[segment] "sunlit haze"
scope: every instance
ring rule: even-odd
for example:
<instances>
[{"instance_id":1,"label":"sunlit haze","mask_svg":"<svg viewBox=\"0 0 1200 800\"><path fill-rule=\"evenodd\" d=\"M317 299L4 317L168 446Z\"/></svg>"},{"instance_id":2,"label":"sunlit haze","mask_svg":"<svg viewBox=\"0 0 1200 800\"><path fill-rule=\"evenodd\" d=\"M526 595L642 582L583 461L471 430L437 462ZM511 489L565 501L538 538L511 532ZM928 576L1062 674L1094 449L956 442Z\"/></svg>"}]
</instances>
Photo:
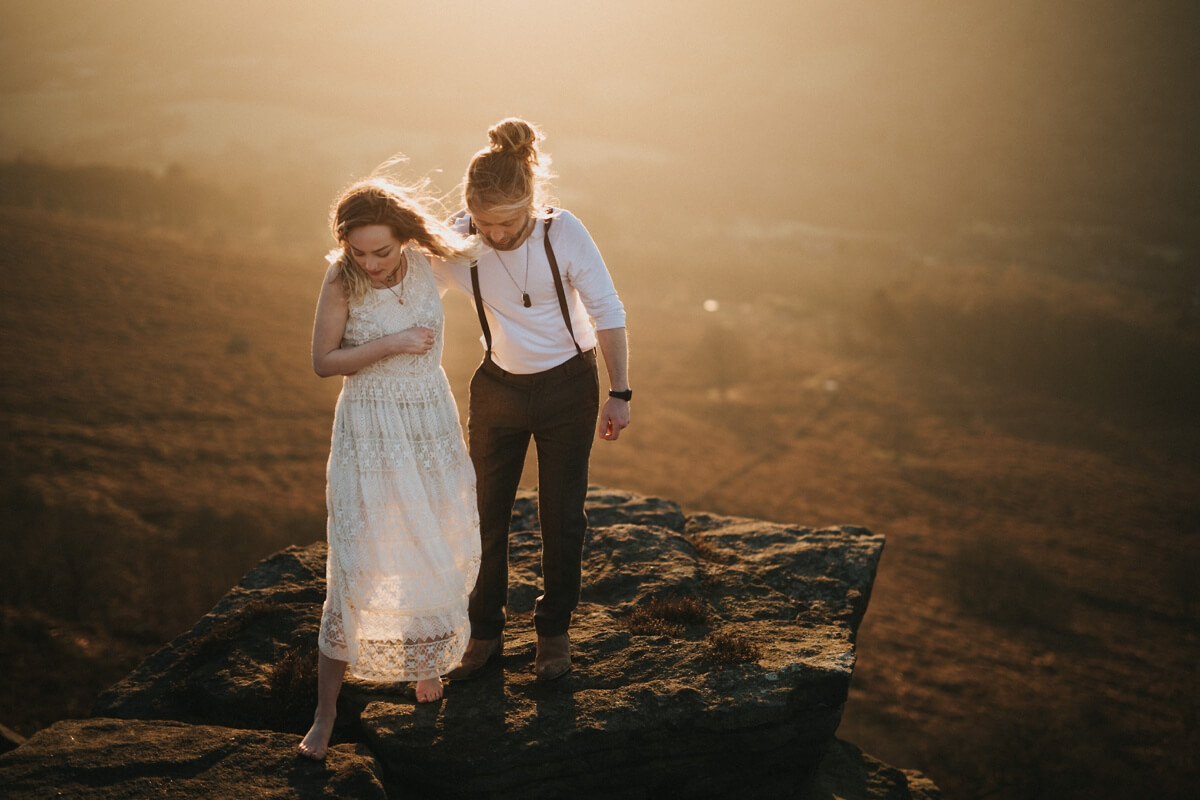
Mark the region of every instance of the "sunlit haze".
<instances>
[{"instance_id":1,"label":"sunlit haze","mask_svg":"<svg viewBox=\"0 0 1200 800\"><path fill-rule=\"evenodd\" d=\"M948 797L1191 798L1197 782L1196 632L1200 630L1200 416L1200 3L1195 0L507 0L192 0L0 0L0 323L0 531L0 742L97 713L96 697L165 643L195 679L167 682L189 711L216 708L208 676L237 671L202 659L238 640L221 621L184 648L177 641L262 559L294 544L323 561L331 435L342 380L314 375L314 309L328 266L330 204L345 186L376 171L428 185L452 214L467 164L498 120L519 115L545 131L556 204L582 220L602 254L627 313L631 426L591 449L588 482L622 501L637 525L589 510L591 525L672 555L629 571L622 550L605 550L603 574L631 587L660 567L713 613L711 633L752 626L780 691L809 671L824 685L854 667L838 738L882 761L859 777L880 787L913 768L931 776ZM520 694L513 666L534 659L533 631L512 635L502 701L518 713L606 726L591 699L626 696L640 717L659 691L718 714L701 722L705 738L742 712L697 697L627 654L669 652L704 670L696 624L679 640L635 632L616 605L588 618L620 635L578 637L583 676L605 659L654 680L595 691L567 677L568 707ZM468 396L484 349L469 291L447 291L440 359L469 435ZM252 685L300 710L298 723L261 723L300 736L314 709L297 686L316 693L316 593L303 641ZM779 554L796 530L847 524L887 537L878 571L807 551L795 573ZM854 637L850 663L816 648L783 669L761 601L795 644ZM754 704L764 697L737 669L701 677ZM758 758L793 752L801 727L776 740L737 738ZM533 603L533 572L521 566L512 601ZM120 760L130 751L80 735L78 746ZM761 536L752 523L708 524L726 516L784 523ZM533 490L540 476L531 446L521 486ZM819 599L836 583L853 613ZM533 543L527 511L513 552ZM433 710L421 719L452 727L455 715ZM236 636L259 637L256 610ZM40 749L52 770L74 757ZM534 728L482 715L507 733ZM851 551L821 533L822 552ZM183 768L210 759L188 747Z\"/></svg>"},{"instance_id":2,"label":"sunlit haze","mask_svg":"<svg viewBox=\"0 0 1200 800\"><path fill-rule=\"evenodd\" d=\"M999 224L1141 225L1166 238L1184 235L1196 215L1199 57L1191 39L1199 13L1187 3L1118 4L1017 2L678 2L454 3L382 2L308 3L215 0L201 3L94 0L22 3L5 0L0 25L0 155L164 168L172 162L199 169L226 183L277 181L291 190L326 195L400 151L448 193L492 121L517 114L542 124L559 174L559 197L605 230L785 237L808 225L850 228Z\"/></svg>"}]
</instances>

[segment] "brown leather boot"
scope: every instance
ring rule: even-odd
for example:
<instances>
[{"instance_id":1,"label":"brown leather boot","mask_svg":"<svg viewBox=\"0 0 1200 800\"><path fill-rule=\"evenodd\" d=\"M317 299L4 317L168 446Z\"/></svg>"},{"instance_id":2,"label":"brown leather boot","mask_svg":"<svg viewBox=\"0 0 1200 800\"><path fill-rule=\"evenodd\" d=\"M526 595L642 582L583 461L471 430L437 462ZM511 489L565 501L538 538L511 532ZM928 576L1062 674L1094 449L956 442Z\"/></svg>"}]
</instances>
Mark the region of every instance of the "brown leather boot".
<instances>
[{"instance_id":1,"label":"brown leather boot","mask_svg":"<svg viewBox=\"0 0 1200 800\"><path fill-rule=\"evenodd\" d=\"M497 659L502 655L503 647L503 633L498 638L485 640L470 637L467 647L459 664L454 669L447 673L446 678L453 680L466 680L477 676L489 662Z\"/></svg>"},{"instance_id":2,"label":"brown leather boot","mask_svg":"<svg viewBox=\"0 0 1200 800\"><path fill-rule=\"evenodd\" d=\"M535 672L539 680L553 680L567 673L571 669L570 646L569 633L564 635L547 637L538 636L535 663Z\"/></svg>"}]
</instances>

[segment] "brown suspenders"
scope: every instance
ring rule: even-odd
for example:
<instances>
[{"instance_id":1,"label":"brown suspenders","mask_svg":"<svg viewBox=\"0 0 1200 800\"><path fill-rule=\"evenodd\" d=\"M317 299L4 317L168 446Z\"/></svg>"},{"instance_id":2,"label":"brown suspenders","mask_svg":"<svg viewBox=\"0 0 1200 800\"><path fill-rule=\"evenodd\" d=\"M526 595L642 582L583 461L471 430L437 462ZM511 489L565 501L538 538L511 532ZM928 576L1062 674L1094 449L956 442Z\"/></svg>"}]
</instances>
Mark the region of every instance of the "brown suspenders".
<instances>
[{"instance_id":1,"label":"brown suspenders","mask_svg":"<svg viewBox=\"0 0 1200 800\"><path fill-rule=\"evenodd\" d=\"M576 340L571 320L559 267L549 239L549 232L553 218L545 218L544 223L544 241L545 249L553 277L560 308L569 333L578 354L582 356L582 351ZM487 357L491 359L492 349L492 336L486 317L477 272L477 261L472 261L470 269L473 292L477 311L487 347ZM470 233L475 234L474 220L470 224Z\"/></svg>"}]
</instances>

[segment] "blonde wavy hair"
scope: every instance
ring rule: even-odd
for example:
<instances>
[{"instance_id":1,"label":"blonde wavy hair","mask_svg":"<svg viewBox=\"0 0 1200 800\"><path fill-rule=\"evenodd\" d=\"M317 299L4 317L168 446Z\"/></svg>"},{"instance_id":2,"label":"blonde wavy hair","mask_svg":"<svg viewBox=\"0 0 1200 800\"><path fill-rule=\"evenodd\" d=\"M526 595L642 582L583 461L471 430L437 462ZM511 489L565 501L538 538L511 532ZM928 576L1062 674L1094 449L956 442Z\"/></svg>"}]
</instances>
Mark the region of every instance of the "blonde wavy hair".
<instances>
[{"instance_id":1,"label":"blonde wavy hair","mask_svg":"<svg viewBox=\"0 0 1200 800\"><path fill-rule=\"evenodd\" d=\"M549 193L549 183L554 176L549 169L551 160L548 155L540 152L539 143L545 138L536 126L520 118L511 117L498 122L488 130L489 146L477 152L471 160L466 174L463 197L467 209L486 210L503 214L524 210L532 217L543 218L549 215L549 207L554 200Z\"/></svg>"},{"instance_id":2,"label":"blonde wavy hair","mask_svg":"<svg viewBox=\"0 0 1200 800\"><path fill-rule=\"evenodd\" d=\"M473 258L479 246L472 240L460 236L440 221L433 202L424 196L424 185L404 186L384 178L370 178L353 184L343 191L331 209L330 220L333 235L339 246L326 257L335 268L333 279L340 278L343 293L348 302L359 302L371 288L370 278L352 257L347 238L354 229L370 225L386 225L402 245L413 243L427 255L446 259Z\"/></svg>"}]
</instances>

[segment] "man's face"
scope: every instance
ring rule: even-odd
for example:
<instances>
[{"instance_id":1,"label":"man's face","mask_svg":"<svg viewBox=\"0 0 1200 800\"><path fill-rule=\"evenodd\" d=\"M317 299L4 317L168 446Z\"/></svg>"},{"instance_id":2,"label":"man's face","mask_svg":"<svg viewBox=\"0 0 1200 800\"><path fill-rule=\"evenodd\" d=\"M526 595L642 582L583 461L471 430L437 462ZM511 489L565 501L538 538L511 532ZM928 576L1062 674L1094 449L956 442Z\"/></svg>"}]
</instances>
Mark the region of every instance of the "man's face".
<instances>
[{"instance_id":1,"label":"man's face","mask_svg":"<svg viewBox=\"0 0 1200 800\"><path fill-rule=\"evenodd\" d=\"M472 209L471 214L476 228L486 244L497 250L511 250L520 245L532 219L526 210L508 211L500 212L488 210L478 210Z\"/></svg>"}]
</instances>

